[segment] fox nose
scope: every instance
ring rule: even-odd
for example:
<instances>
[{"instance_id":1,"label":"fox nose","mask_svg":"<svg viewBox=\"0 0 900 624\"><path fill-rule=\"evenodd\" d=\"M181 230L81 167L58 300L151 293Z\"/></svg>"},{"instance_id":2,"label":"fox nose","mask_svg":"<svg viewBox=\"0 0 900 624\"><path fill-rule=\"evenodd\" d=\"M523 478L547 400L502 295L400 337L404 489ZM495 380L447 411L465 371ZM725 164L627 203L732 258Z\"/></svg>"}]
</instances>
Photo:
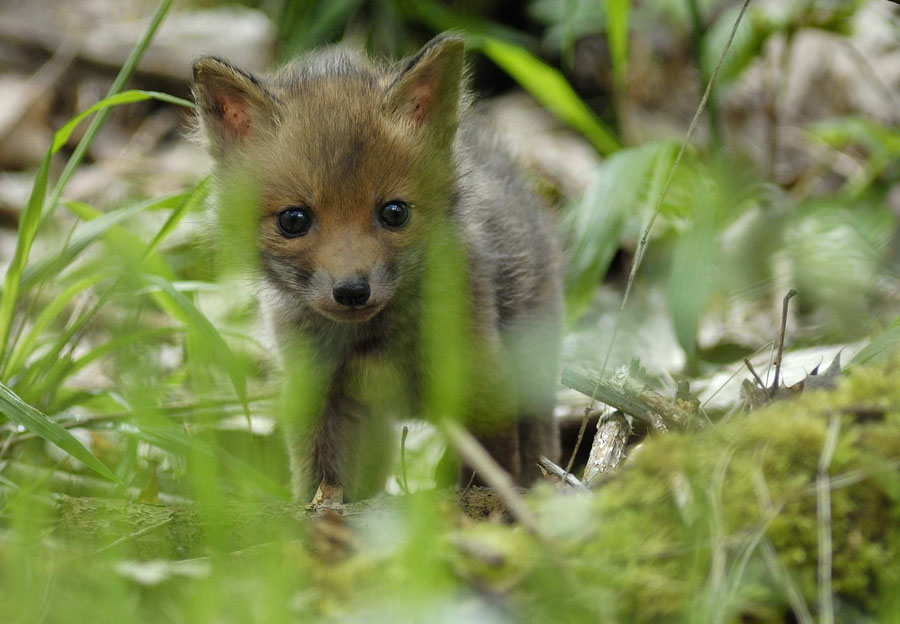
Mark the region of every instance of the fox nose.
<instances>
[{"instance_id":1,"label":"fox nose","mask_svg":"<svg viewBox=\"0 0 900 624\"><path fill-rule=\"evenodd\" d=\"M350 307L361 306L369 299L371 290L367 281L347 281L336 284L333 289L333 296L336 302L342 305Z\"/></svg>"}]
</instances>

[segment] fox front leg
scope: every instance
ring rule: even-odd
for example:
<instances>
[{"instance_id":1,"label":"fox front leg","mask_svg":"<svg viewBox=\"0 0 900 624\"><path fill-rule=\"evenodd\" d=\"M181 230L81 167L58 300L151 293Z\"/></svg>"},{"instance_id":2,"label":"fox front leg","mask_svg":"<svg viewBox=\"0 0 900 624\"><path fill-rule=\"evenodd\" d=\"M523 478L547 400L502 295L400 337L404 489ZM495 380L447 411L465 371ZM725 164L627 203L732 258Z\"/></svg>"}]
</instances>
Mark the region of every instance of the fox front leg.
<instances>
[{"instance_id":1,"label":"fox front leg","mask_svg":"<svg viewBox=\"0 0 900 624\"><path fill-rule=\"evenodd\" d=\"M383 488L390 469L393 446L390 424L374 415L361 403L347 397L337 388L332 388L325 406L315 422L290 427L288 431L288 447L291 463L294 496L297 501L318 503L327 502L335 503L357 501L375 495Z\"/></svg>"}]
</instances>

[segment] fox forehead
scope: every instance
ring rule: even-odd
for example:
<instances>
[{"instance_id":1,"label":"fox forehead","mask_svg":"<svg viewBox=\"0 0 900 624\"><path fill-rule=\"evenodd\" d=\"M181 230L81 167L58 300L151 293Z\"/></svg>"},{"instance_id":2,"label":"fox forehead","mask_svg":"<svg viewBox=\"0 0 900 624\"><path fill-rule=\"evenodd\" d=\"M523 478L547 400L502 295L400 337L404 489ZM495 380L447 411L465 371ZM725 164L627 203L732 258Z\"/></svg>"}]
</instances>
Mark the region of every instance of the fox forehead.
<instances>
[{"instance_id":1,"label":"fox forehead","mask_svg":"<svg viewBox=\"0 0 900 624\"><path fill-rule=\"evenodd\" d=\"M266 185L308 204L338 206L347 202L356 205L363 200L368 207L375 202L406 196L414 192L416 142L383 111L381 90L369 81L337 76L316 78L284 90L278 94L280 118L271 140L262 146L263 172Z\"/></svg>"}]
</instances>

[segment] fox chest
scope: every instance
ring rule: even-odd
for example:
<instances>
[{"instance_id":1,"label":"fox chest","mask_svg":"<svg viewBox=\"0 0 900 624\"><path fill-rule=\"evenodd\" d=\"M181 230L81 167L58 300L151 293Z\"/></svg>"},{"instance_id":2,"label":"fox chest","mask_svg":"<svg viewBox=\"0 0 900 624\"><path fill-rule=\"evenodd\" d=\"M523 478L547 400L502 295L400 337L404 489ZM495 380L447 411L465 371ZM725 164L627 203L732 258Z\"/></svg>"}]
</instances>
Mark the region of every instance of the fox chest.
<instances>
[{"instance_id":1,"label":"fox chest","mask_svg":"<svg viewBox=\"0 0 900 624\"><path fill-rule=\"evenodd\" d=\"M421 396L421 379L419 361L415 354L405 349L377 349L366 352L357 352L350 354L336 373L332 383L332 392L342 395L365 406L370 410L395 418L406 418L414 415Z\"/></svg>"}]
</instances>

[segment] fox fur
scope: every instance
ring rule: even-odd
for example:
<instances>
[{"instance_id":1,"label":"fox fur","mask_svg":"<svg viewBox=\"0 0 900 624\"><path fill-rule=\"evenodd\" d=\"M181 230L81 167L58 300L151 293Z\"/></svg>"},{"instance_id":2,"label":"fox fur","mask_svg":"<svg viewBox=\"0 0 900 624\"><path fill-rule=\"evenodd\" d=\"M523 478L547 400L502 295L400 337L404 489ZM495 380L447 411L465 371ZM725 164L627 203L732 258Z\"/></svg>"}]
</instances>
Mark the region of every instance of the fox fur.
<instances>
[{"instance_id":1,"label":"fox fur","mask_svg":"<svg viewBox=\"0 0 900 624\"><path fill-rule=\"evenodd\" d=\"M253 207L247 227L254 242L263 311L282 355L287 379L296 353L306 353L305 365L321 383L314 406L283 417L296 498L308 500L319 485L342 486L345 499L362 499L382 489L394 455L392 416L421 416L428 406L457 405L459 414L427 414L432 418L458 416L495 459L522 486L538 477L537 459L542 454L556 460L560 445L553 415L561 326L560 258L549 217L472 105L465 84L463 39L445 34L431 41L414 56L396 65L380 64L355 51L338 46L307 54L270 76L256 77L211 56L194 61L193 74L200 133L213 159L215 187L212 214L237 196ZM460 331L444 336L459 355L456 370L464 378L443 404L431 389L452 359L441 352L443 309L460 311ZM365 304L347 306L338 301L338 288L347 281L368 288ZM399 228L386 227L380 216L391 201L407 205L408 223ZM300 210L308 231L287 238L281 228L283 210ZM458 477L466 482L471 473L462 467ZM238 183L254 189L249 199Z\"/></svg>"}]
</instances>

